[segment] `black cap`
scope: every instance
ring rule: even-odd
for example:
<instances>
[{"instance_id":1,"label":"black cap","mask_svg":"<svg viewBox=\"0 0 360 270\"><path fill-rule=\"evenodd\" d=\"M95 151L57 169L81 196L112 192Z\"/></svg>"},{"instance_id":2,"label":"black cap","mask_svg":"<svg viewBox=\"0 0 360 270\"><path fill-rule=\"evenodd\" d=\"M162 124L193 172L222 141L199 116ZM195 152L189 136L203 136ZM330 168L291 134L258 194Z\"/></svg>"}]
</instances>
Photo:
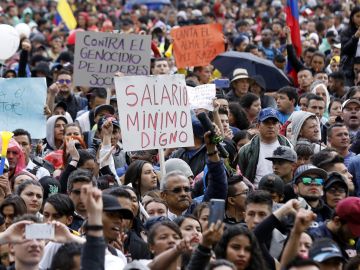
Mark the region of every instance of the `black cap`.
<instances>
[{"instance_id":1,"label":"black cap","mask_svg":"<svg viewBox=\"0 0 360 270\"><path fill-rule=\"evenodd\" d=\"M260 181L258 186L259 190L263 190L271 192L271 193L274 192L278 194L283 195L284 193L284 183L282 179L277 175L273 174L270 174L263 176Z\"/></svg>"},{"instance_id":2,"label":"black cap","mask_svg":"<svg viewBox=\"0 0 360 270\"><path fill-rule=\"evenodd\" d=\"M111 105L103 104L104 105L100 105L95 108L94 112L95 118L100 112L104 111L108 111L112 116L115 112L115 111L113 107Z\"/></svg>"},{"instance_id":3,"label":"black cap","mask_svg":"<svg viewBox=\"0 0 360 270\"><path fill-rule=\"evenodd\" d=\"M324 189L325 191L329 189L330 187L336 183L341 185L341 186L345 188L347 194L348 192L348 186L345 179L342 175L337 172L331 172L326 180L324 184Z\"/></svg>"},{"instance_id":4,"label":"black cap","mask_svg":"<svg viewBox=\"0 0 360 270\"><path fill-rule=\"evenodd\" d=\"M60 182L52 177L50 176L45 176L41 178L40 177L39 181L44 191L43 198L44 202L49 196L59 193L60 189Z\"/></svg>"},{"instance_id":5,"label":"black cap","mask_svg":"<svg viewBox=\"0 0 360 270\"><path fill-rule=\"evenodd\" d=\"M337 259L344 261L344 258L340 249L336 242L331 239L327 238L323 238L314 242L313 245L309 251L309 257L315 261L321 263L326 261L326 260L338 258Z\"/></svg>"},{"instance_id":6,"label":"black cap","mask_svg":"<svg viewBox=\"0 0 360 270\"><path fill-rule=\"evenodd\" d=\"M126 208L123 208L120 204L118 200L115 196L107 194L102 194L103 204L103 211L106 212L116 212L121 213L122 217L125 219L131 219L131 221L134 217L132 211Z\"/></svg>"}]
</instances>

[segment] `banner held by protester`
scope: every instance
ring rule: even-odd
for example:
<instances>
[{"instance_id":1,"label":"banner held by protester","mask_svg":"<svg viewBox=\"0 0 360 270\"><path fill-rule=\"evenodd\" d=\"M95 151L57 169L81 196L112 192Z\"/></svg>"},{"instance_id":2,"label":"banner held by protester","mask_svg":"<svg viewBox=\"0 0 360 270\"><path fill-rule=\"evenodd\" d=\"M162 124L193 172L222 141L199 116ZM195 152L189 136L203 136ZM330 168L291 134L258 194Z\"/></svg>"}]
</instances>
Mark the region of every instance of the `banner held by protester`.
<instances>
[{"instance_id":1,"label":"banner held by protester","mask_svg":"<svg viewBox=\"0 0 360 270\"><path fill-rule=\"evenodd\" d=\"M123 146L125 151L130 151L156 149L183 147L194 145L190 108L185 80L183 75L178 74L176 75L142 76L135 76L115 77L115 85L119 112Z\"/></svg>"},{"instance_id":2,"label":"banner held by protester","mask_svg":"<svg viewBox=\"0 0 360 270\"><path fill-rule=\"evenodd\" d=\"M76 34L76 41L74 63L74 82L76 86L103 87L114 87L113 75L118 72L128 75L150 75L151 37L147 35L122 34L89 32L80 32Z\"/></svg>"},{"instance_id":3,"label":"banner held by protester","mask_svg":"<svg viewBox=\"0 0 360 270\"><path fill-rule=\"evenodd\" d=\"M11 131L20 128L24 129L30 132L31 136L36 139L40 139L46 137L46 118L44 114L44 108L46 100L47 90L46 82L45 78L17 78L13 79L0 79L0 112L1 116L0 121L0 130L9 130Z\"/></svg>"},{"instance_id":4,"label":"banner held by protester","mask_svg":"<svg viewBox=\"0 0 360 270\"><path fill-rule=\"evenodd\" d=\"M204 25L198 25L181 27L171 30L171 35L174 40L174 54L177 68L184 68L194 66L207 66L214 58L217 54L224 52L225 48L221 24L206 24Z\"/></svg>"}]
</instances>

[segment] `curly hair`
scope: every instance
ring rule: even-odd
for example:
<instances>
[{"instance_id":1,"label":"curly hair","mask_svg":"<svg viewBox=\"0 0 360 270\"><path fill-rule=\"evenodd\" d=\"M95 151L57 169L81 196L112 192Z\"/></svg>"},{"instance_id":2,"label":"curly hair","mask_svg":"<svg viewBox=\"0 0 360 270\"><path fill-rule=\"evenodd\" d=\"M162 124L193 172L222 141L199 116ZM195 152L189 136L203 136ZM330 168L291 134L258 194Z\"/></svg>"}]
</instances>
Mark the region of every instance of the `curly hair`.
<instances>
[{"instance_id":1,"label":"curly hair","mask_svg":"<svg viewBox=\"0 0 360 270\"><path fill-rule=\"evenodd\" d=\"M222 237L215 248L216 259L227 259L227 247L232 238L239 235L244 235L249 239L251 247L250 253L251 255L249 264L246 270L264 270L266 269L264 260L261 253L260 247L254 234L248 229L244 227L238 226L232 226L227 228Z\"/></svg>"}]
</instances>

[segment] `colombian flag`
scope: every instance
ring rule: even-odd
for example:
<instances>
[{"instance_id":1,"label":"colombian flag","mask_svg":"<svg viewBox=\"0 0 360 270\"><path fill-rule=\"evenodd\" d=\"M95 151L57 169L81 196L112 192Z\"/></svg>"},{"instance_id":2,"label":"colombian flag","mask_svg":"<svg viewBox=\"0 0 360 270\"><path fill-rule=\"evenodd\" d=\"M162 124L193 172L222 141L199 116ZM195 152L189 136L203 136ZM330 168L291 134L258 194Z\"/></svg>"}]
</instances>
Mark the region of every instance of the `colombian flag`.
<instances>
[{"instance_id":1,"label":"colombian flag","mask_svg":"<svg viewBox=\"0 0 360 270\"><path fill-rule=\"evenodd\" d=\"M62 21L65 23L66 27L70 30L72 30L76 28L77 23L69 4L68 4L67 0L59 0L57 6L57 11L60 16Z\"/></svg>"},{"instance_id":2,"label":"colombian flag","mask_svg":"<svg viewBox=\"0 0 360 270\"><path fill-rule=\"evenodd\" d=\"M285 9L286 15L286 22L287 26L291 29L291 35L292 43L295 49L296 53L297 56L300 57L302 48L301 45L300 33L299 18L298 1L296 0L287 0L287 4ZM297 78L296 73L294 69L288 65L288 72L293 79L297 82Z\"/></svg>"}]
</instances>

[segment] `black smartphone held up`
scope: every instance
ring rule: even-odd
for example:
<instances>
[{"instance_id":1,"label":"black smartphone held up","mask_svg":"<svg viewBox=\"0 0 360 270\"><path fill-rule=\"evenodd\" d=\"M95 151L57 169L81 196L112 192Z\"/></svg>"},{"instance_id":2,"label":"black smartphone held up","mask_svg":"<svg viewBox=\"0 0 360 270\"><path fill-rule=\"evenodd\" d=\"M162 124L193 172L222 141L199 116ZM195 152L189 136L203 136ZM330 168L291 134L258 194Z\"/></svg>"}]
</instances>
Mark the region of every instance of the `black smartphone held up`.
<instances>
[{"instance_id":1,"label":"black smartphone held up","mask_svg":"<svg viewBox=\"0 0 360 270\"><path fill-rule=\"evenodd\" d=\"M225 209L225 200L221 199L211 199L210 202L210 211L208 221L209 228L212 223L216 223L219 220L223 221L222 220L224 219Z\"/></svg>"}]
</instances>

